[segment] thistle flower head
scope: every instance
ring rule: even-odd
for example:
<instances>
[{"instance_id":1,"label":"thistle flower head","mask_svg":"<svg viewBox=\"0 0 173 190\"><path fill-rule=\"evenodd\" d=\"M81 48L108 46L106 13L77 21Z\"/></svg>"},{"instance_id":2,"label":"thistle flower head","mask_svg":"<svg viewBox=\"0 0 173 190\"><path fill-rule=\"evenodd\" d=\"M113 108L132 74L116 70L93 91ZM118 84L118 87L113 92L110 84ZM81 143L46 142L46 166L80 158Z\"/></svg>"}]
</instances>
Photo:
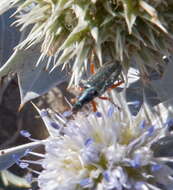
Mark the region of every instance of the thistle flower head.
<instances>
[{"instance_id":1,"label":"thistle flower head","mask_svg":"<svg viewBox=\"0 0 173 190\"><path fill-rule=\"evenodd\" d=\"M19 46L21 48L41 42L42 43L41 50L43 55L54 55L58 57L56 65L63 63L64 65L75 58L75 62L73 66L73 72L72 81L78 83L80 72L84 70L84 63L91 62L102 65L108 58L111 62L117 60L122 63L124 67L128 67L132 57L134 57L142 74L146 74L148 72L147 67L158 70L155 68L162 62L161 57L172 50L171 46L172 20L172 1L168 0L163 1L141 0L76 0L70 0L66 1L62 0L9 0L3 0L0 12L6 11L7 7L13 7L18 3L17 13L22 12L22 14L18 14L16 24L22 26L21 29L23 29L30 25L33 26L27 37Z\"/></svg>"},{"instance_id":2,"label":"thistle flower head","mask_svg":"<svg viewBox=\"0 0 173 190\"><path fill-rule=\"evenodd\" d=\"M41 115L49 129L54 129L50 134L49 140L45 143L46 151L45 157L42 161L43 170L38 178L39 187L43 190L60 190L65 189L72 190L83 189L108 190L112 189L123 190L152 190L165 188L168 189L168 187L173 181L171 176L173 171L166 163L170 159L166 157L165 158L155 157L152 147L153 143L169 134L167 127L162 124L164 122L145 119L143 114L139 113L138 117L132 117L124 103L120 111L113 105L100 102L99 112L86 115L79 113L75 116L74 120L68 120L62 115L54 115L57 124L55 129L45 110L41 111Z\"/></svg>"}]
</instances>

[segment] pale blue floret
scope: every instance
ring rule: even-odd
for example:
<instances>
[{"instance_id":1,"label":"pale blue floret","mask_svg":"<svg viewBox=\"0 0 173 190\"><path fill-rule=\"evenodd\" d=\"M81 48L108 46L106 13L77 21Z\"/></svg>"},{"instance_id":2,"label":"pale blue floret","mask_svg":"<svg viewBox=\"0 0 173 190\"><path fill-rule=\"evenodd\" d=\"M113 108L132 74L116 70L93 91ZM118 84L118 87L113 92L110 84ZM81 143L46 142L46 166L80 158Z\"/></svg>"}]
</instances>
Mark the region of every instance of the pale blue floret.
<instances>
[{"instance_id":1,"label":"pale blue floret","mask_svg":"<svg viewBox=\"0 0 173 190\"><path fill-rule=\"evenodd\" d=\"M72 115L72 111L66 111L62 114L64 117L68 117Z\"/></svg>"},{"instance_id":2,"label":"pale blue floret","mask_svg":"<svg viewBox=\"0 0 173 190\"><path fill-rule=\"evenodd\" d=\"M54 128L55 129L60 129L60 124L59 126L57 122L50 121L50 126Z\"/></svg>"},{"instance_id":3,"label":"pale blue floret","mask_svg":"<svg viewBox=\"0 0 173 190\"><path fill-rule=\"evenodd\" d=\"M137 154L133 160L132 159L130 163L133 168L139 168L141 165L140 166L141 160L142 159L140 154Z\"/></svg>"},{"instance_id":4,"label":"pale blue floret","mask_svg":"<svg viewBox=\"0 0 173 190\"><path fill-rule=\"evenodd\" d=\"M142 130L143 129L146 127L146 121L144 120L142 120L139 126Z\"/></svg>"},{"instance_id":5,"label":"pale blue floret","mask_svg":"<svg viewBox=\"0 0 173 190\"><path fill-rule=\"evenodd\" d=\"M93 186L93 181L89 178L84 178L86 179L82 179L80 182L80 186L82 186L84 188L88 188Z\"/></svg>"},{"instance_id":6,"label":"pale blue floret","mask_svg":"<svg viewBox=\"0 0 173 190\"><path fill-rule=\"evenodd\" d=\"M48 117L48 111L44 109L40 111L40 114L41 118L46 117Z\"/></svg>"},{"instance_id":7,"label":"pale blue floret","mask_svg":"<svg viewBox=\"0 0 173 190\"><path fill-rule=\"evenodd\" d=\"M128 182L128 180L127 176L121 167L118 166L116 169L112 170L108 170L103 173L104 178L105 180L104 184L105 188L109 190L110 189L114 189L123 190L124 188L129 189L131 188L131 186Z\"/></svg>"},{"instance_id":8,"label":"pale blue floret","mask_svg":"<svg viewBox=\"0 0 173 190\"><path fill-rule=\"evenodd\" d=\"M102 116L101 112L96 111L98 112L95 113L96 117L102 117Z\"/></svg>"},{"instance_id":9,"label":"pale blue floret","mask_svg":"<svg viewBox=\"0 0 173 190\"><path fill-rule=\"evenodd\" d=\"M151 167L151 171L154 172L155 172L159 171L162 167L162 165L158 164L153 164Z\"/></svg>"},{"instance_id":10,"label":"pale blue floret","mask_svg":"<svg viewBox=\"0 0 173 190\"><path fill-rule=\"evenodd\" d=\"M115 106L113 105L111 105L108 110L107 113L108 118L109 117L113 117L112 116L115 110Z\"/></svg>"},{"instance_id":11,"label":"pale blue floret","mask_svg":"<svg viewBox=\"0 0 173 190\"><path fill-rule=\"evenodd\" d=\"M84 144L86 147L90 145L90 144L94 144L92 143L94 142L92 138L88 138L85 142Z\"/></svg>"},{"instance_id":12,"label":"pale blue floret","mask_svg":"<svg viewBox=\"0 0 173 190\"><path fill-rule=\"evenodd\" d=\"M148 136L152 136L154 134L155 126L150 126L152 127L148 128Z\"/></svg>"},{"instance_id":13,"label":"pale blue floret","mask_svg":"<svg viewBox=\"0 0 173 190\"><path fill-rule=\"evenodd\" d=\"M26 130L21 130L20 133L21 135L27 138L28 138L32 135Z\"/></svg>"},{"instance_id":14,"label":"pale blue floret","mask_svg":"<svg viewBox=\"0 0 173 190\"><path fill-rule=\"evenodd\" d=\"M169 128L173 126L173 118L168 119L165 123L166 127Z\"/></svg>"},{"instance_id":15,"label":"pale blue floret","mask_svg":"<svg viewBox=\"0 0 173 190\"><path fill-rule=\"evenodd\" d=\"M19 167L23 169L28 168L29 164L29 163L22 162L20 159L21 156L16 154L14 154L13 153L12 158ZM30 149L29 149L25 151L24 155L25 155L31 151Z\"/></svg>"},{"instance_id":16,"label":"pale blue floret","mask_svg":"<svg viewBox=\"0 0 173 190\"><path fill-rule=\"evenodd\" d=\"M104 178L108 183L110 180L109 171L104 171L103 174Z\"/></svg>"},{"instance_id":17,"label":"pale blue floret","mask_svg":"<svg viewBox=\"0 0 173 190\"><path fill-rule=\"evenodd\" d=\"M22 168L23 169L28 168L29 164L24 162L20 162L19 164L20 168Z\"/></svg>"},{"instance_id":18,"label":"pale blue floret","mask_svg":"<svg viewBox=\"0 0 173 190\"><path fill-rule=\"evenodd\" d=\"M97 163L100 159L100 151L98 147L96 145L93 140L89 138L89 140L88 138L85 142L85 145L83 149L81 155L82 153L82 157L85 163L90 164Z\"/></svg>"}]
</instances>

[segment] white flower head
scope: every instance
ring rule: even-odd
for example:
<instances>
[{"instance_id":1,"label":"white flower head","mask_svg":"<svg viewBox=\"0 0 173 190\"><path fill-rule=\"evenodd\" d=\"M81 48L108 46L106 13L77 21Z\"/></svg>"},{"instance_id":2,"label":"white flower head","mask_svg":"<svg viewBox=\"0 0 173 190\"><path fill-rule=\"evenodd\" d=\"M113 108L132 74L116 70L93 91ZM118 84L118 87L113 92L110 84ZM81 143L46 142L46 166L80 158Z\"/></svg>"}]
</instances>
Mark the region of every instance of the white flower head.
<instances>
[{"instance_id":1,"label":"white flower head","mask_svg":"<svg viewBox=\"0 0 173 190\"><path fill-rule=\"evenodd\" d=\"M57 128L52 131L48 140L45 144L46 154L45 152L45 157L42 161L43 170L38 177L38 183L41 190L76 190L80 189L99 190L153 190L161 190L163 186L166 189L173 181L172 179L173 171L165 162L172 159L166 158L156 157L153 148L153 144L157 142L160 138L170 135L167 125L155 117L155 122L153 119L155 114L147 112L152 116L147 119L141 111L136 117L131 115L125 102L119 97L120 109L110 103L101 101L99 104L97 113L90 112L87 116L80 112L73 119L67 120L62 114L54 114L54 120L56 117L58 129ZM49 119L49 125L47 119L46 110L40 112L43 120L47 122L49 128L54 128ZM112 97L115 104L116 101L114 93Z\"/></svg>"}]
</instances>

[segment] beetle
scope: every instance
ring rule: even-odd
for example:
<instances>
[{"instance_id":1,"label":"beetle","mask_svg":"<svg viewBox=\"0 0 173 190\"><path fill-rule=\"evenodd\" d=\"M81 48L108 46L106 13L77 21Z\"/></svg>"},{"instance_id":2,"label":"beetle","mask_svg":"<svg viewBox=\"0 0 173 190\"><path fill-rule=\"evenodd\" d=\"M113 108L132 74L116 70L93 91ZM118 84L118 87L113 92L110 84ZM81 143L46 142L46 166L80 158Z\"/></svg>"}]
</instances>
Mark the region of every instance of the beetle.
<instances>
[{"instance_id":1,"label":"beetle","mask_svg":"<svg viewBox=\"0 0 173 190\"><path fill-rule=\"evenodd\" d=\"M114 88L118 86L124 82L125 81L121 81L116 84L114 84L118 79L119 75L121 74L122 68L122 67L120 63L116 62L117 63L111 63L103 65L101 68L99 68L97 72L89 77L84 83L83 81L82 88L84 89L77 101L73 106L72 108L72 112L75 113L79 111L84 105L90 102L93 104L93 98L100 97L101 99L109 99L104 97L102 98L101 95L109 88ZM96 107L95 110L96 112Z\"/></svg>"}]
</instances>

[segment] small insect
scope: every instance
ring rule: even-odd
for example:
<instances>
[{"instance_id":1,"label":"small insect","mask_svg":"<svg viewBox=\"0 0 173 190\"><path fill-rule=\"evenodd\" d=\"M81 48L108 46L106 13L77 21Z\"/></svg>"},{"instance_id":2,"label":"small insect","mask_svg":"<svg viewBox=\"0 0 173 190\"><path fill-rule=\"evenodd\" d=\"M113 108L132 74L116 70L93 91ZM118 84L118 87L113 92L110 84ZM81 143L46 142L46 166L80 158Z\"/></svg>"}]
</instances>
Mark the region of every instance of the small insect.
<instances>
[{"instance_id":1,"label":"small insect","mask_svg":"<svg viewBox=\"0 0 173 190\"><path fill-rule=\"evenodd\" d=\"M118 78L121 72L122 68L120 64L118 63L109 63L111 64L107 64L102 67L94 74L89 77L87 81L85 81L82 85L82 87L84 90L81 94L77 102L73 105L72 112L75 113L81 109L84 105L90 102L93 104L93 107L97 107L94 104L93 99L97 97L100 97L102 99L107 99L109 98L101 97L100 96L109 88L114 88L118 86L124 82L122 81L121 81L116 84L114 84L117 79L118 81ZM96 111L96 108L94 108L94 111Z\"/></svg>"}]
</instances>

